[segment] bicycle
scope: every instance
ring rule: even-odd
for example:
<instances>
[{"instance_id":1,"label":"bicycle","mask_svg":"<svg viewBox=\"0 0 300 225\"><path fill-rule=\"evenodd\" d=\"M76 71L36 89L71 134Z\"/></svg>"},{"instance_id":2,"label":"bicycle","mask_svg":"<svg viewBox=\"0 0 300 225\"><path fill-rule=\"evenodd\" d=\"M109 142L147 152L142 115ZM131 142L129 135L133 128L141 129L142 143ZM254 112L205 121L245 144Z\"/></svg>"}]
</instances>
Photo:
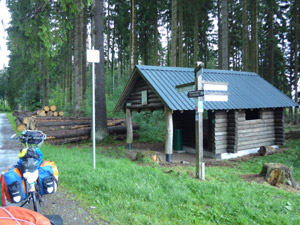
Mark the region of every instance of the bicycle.
<instances>
[{"instance_id":1,"label":"bicycle","mask_svg":"<svg viewBox=\"0 0 300 225\"><path fill-rule=\"evenodd\" d=\"M33 210L40 213L40 209L42 201L42 196L40 193L39 185L38 183L39 173L38 169L42 162L42 154L39 148L41 147L43 143L47 136L41 131L36 131L26 130L21 133L21 136L17 136L17 134L12 135L11 139L15 139L20 140L24 147L20 152L19 157L20 159L17 166L20 171L25 182L25 193L26 197L24 200L18 195L16 195L15 200L13 196L13 202L22 202L20 207L24 207L27 204L31 204L31 201L33 206ZM51 193L51 190L48 191Z\"/></svg>"}]
</instances>

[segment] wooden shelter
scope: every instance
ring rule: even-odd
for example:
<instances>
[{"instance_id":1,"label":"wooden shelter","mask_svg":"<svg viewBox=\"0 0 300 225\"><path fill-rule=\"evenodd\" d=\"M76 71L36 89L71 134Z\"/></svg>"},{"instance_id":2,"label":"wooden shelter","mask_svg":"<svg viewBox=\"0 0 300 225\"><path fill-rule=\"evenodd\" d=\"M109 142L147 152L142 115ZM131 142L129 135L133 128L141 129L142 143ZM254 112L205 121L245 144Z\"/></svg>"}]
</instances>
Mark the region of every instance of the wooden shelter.
<instances>
[{"instance_id":1,"label":"wooden shelter","mask_svg":"<svg viewBox=\"0 0 300 225\"><path fill-rule=\"evenodd\" d=\"M224 158L258 151L259 147L264 145L281 145L285 143L284 126L284 107L298 107L295 102L255 73L220 70L212 70L204 69L203 74L203 80L216 81L229 83L228 88L229 98L228 102L204 102L203 134L204 144L204 155L216 158ZM194 68L148 66L144 66L138 65L134 70L115 108L115 111L122 110L126 111L127 129L127 142L130 149L133 140L131 116L133 111L158 110L164 110L166 119L166 133L165 150L167 161L171 161L171 157L173 152L173 131L178 128L181 132L182 143L184 149L193 151L195 147L195 100L187 97L187 93L180 93L176 90L176 86L194 81Z\"/></svg>"}]
</instances>

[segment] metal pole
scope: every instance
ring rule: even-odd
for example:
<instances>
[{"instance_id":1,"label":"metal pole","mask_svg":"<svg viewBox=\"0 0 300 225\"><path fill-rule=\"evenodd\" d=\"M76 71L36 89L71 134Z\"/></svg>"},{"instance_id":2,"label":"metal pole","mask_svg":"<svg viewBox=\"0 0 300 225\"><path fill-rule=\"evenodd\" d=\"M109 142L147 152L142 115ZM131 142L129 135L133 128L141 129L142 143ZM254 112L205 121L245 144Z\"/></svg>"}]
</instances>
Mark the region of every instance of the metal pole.
<instances>
[{"instance_id":1,"label":"metal pole","mask_svg":"<svg viewBox=\"0 0 300 225\"><path fill-rule=\"evenodd\" d=\"M92 66L92 126L93 144L93 167L95 170L96 166L96 143L95 122L95 64L93 61Z\"/></svg>"}]
</instances>

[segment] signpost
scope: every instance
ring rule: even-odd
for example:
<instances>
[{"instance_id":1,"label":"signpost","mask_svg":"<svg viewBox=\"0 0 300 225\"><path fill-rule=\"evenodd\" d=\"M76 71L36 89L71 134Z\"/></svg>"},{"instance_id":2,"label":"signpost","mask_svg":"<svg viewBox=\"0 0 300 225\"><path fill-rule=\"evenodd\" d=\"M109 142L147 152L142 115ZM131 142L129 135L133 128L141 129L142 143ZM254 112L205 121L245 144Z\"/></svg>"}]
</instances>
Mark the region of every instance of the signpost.
<instances>
[{"instance_id":1,"label":"signpost","mask_svg":"<svg viewBox=\"0 0 300 225\"><path fill-rule=\"evenodd\" d=\"M95 127L95 63L99 63L100 61L100 55L99 50L87 50L87 62L91 62L92 64L92 128L93 146L93 167L95 170L96 166L96 146Z\"/></svg>"},{"instance_id":2,"label":"signpost","mask_svg":"<svg viewBox=\"0 0 300 225\"><path fill-rule=\"evenodd\" d=\"M203 64L198 61L194 71L195 75L195 81L193 82L180 85L176 86L178 92L180 93L184 92L189 91L187 95L190 98L195 98L195 104L196 112L195 119L196 129L195 127L196 133L196 177L200 178L201 180L205 180L205 165L203 159L203 113L204 109L203 102L206 101L228 101L228 92L227 94L228 87L228 83L224 82L206 81L202 81L203 69ZM210 92L212 91L224 91L222 92Z\"/></svg>"}]
</instances>

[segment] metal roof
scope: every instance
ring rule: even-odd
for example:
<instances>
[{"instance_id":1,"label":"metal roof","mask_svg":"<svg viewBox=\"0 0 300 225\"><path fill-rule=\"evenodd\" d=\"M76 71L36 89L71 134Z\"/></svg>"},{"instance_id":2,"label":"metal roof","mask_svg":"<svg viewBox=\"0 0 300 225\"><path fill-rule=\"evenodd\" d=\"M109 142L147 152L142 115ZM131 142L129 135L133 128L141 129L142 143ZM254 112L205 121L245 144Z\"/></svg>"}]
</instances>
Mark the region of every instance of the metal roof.
<instances>
[{"instance_id":1,"label":"metal roof","mask_svg":"<svg viewBox=\"0 0 300 225\"><path fill-rule=\"evenodd\" d=\"M204 102L204 109L209 110L249 109L260 108L270 108L289 107L298 106L295 102L261 77L255 73L250 72L204 69L203 72L203 80L210 81L228 82L228 94L229 92L228 102ZM182 93L178 93L175 86L186 83L194 82L194 68L170 67L151 66L137 65L136 67L140 74L149 84L159 96L165 104L172 110L194 110L195 106L195 100L187 97L187 92ZM130 78L129 82L135 80ZM129 91L124 90L123 94L127 92ZM125 89L130 86L128 84Z\"/></svg>"}]
</instances>

